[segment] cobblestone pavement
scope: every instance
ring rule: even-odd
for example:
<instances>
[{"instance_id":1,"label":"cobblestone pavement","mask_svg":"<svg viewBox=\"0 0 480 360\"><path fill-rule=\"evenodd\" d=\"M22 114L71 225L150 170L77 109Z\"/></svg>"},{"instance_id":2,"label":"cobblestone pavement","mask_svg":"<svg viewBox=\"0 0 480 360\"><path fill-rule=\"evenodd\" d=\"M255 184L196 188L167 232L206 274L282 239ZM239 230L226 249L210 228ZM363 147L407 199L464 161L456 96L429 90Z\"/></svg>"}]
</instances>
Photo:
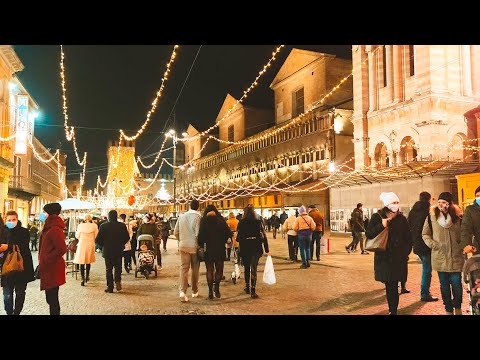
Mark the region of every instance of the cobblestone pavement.
<instances>
[{"instance_id":1,"label":"cobblestone pavement","mask_svg":"<svg viewBox=\"0 0 480 360\"><path fill-rule=\"evenodd\" d=\"M349 254L345 251L345 245L350 242L350 236L332 237L330 241L331 253L321 254L321 262L313 261L309 269L299 269L300 263L293 264L286 260L288 253L286 240L279 234L275 240L269 232L269 243L274 262L277 285L264 285L262 280L265 257L260 260L257 289L260 298L254 300L243 292L244 285L243 276L236 285L231 282L230 275L233 270L233 263L226 263L224 273L227 279L220 284L221 299L209 300L205 274L205 264L200 265L200 297L191 299L191 288L188 292L189 302L181 304L178 295L179 256L177 252L177 241L172 239L168 240L167 253L162 254L163 268L156 279L153 275L148 280L142 277L135 278L134 272L122 274L123 291L106 294L105 268L103 258L97 254L97 262L92 265L91 280L84 288L80 286L80 274L77 279L68 274L66 284L60 288L61 314L116 315L147 314L157 315L170 314L207 314L212 315L235 314L358 315L384 315L388 313L383 284L373 280L373 254L362 255L358 252ZM410 257L407 287L412 292L400 296L399 315L423 314L445 314L442 301L427 303L420 302L421 263L413 252ZM48 307L44 293L39 291L39 280L28 285L26 299L22 314L48 315ZM435 271L432 277L431 291L433 295L440 297L438 276ZM463 314L469 314L468 296L465 291L463 303ZM35 259L38 253L33 253Z\"/></svg>"}]
</instances>

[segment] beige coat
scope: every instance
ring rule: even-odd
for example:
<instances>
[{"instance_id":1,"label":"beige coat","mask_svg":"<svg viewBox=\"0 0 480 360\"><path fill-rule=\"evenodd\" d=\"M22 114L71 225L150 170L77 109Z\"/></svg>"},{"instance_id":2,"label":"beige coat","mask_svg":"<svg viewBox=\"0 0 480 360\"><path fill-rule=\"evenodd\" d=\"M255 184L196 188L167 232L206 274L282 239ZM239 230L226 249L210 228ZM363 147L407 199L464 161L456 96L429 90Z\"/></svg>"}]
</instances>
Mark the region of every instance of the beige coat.
<instances>
[{"instance_id":1,"label":"beige coat","mask_svg":"<svg viewBox=\"0 0 480 360\"><path fill-rule=\"evenodd\" d=\"M73 262L77 264L90 264L95 262L95 239L98 233L98 228L96 224L87 222L79 224L75 236L79 240Z\"/></svg>"},{"instance_id":2,"label":"beige coat","mask_svg":"<svg viewBox=\"0 0 480 360\"><path fill-rule=\"evenodd\" d=\"M283 226L283 230L288 234L286 235L297 236L297 233L294 229L294 228L296 217L295 215L290 215L284 223Z\"/></svg>"},{"instance_id":3,"label":"beige coat","mask_svg":"<svg viewBox=\"0 0 480 360\"><path fill-rule=\"evenodd\" d=\"M313 231L315 230L316 226L316 225L313 219L308 215L304 213L304 214L299 215L295 220L295 222L293 228L297 233L301 230L305 230L309 229Z\"/></svg>"},{"instance_id":4,"label":"beige coat","mask_svg":"<svg viewBox=\"0 0 480 360\"><path fill-rule=\"evenodd\" d=\"M431 223L432 221L433 237L428 222L428 216L426 219L423 228L422 237L427 246L429 246L432 250L431 257L432 269L439 272L461 272L463 268L464 262L463 247L461 243L461 228L460 221L448 228L442 227L437 221L432 207L430 211Z\"/></svg>"}]
</instances>

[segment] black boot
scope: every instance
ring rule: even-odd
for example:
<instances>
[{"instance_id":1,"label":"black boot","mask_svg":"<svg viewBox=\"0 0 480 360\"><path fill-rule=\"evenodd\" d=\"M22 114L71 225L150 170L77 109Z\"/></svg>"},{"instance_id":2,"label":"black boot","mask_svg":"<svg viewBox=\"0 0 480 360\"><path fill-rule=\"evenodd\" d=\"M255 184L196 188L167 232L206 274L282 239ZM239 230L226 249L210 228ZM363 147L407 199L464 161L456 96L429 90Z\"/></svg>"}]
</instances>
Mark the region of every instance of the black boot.
<instances>
[{"instance_id":1,"label":"black boot","mask_svg":"<svg viewBox=\"0 0 480 360\"><path fill-rule=\"evenodd\" d=\"M244 290L246 294L250 294L250 287L248 283L245 288L244 289Z\"/></svg>"},{"instance_id":2,"label":"black boot","mask_svg":"<svg viewBox=\"0 0 480 360\"><path fill-rule=\"evenodd\" d=\"M212 287L209 287L209 294L208 296L210 300L213 299L214 295L213 296L213 291Z\"/></svg>"},{"instance_id":3,"label":"black boot","mask_svg":"<svg viewBox=\"0 0 480 360\"><path fill-rule=\"evenodd\" d=\"M252 299L256 299L260 297L256 294L256 290L253 286L251 289L251 297Z\"/></svg>"},{"instance_id":4,"label":"black boot","mask_svg":"<svg viewBox=\"0 0 480 360\"><path fill-rule=\"evenodd\" d=\"M89 264L86 270L86 274L85 281L87 284L89 281L89 276L90 270L89 266L90 266Z\"/></svg>"},{"instance_id":5,"label":"black boot","mask_svg":"<svg viewBox=\"0 0 480 360\"><path fill-rule=\"evenodd\" d=\"M85 284L85 268L83 264L81 265L80 266L80 270L82 282L81 281L81 286L84 286Z\"/></svg>"},{"instance_id":6,"label":"black boot","mask_svg":"<svg viewBox=\"0 0 480 360\"><path fill-rule=\"evenodd\" d=\"M219 283L215 283L214 292L216 298L220 298L221 296L219 289L219 287L220 283L218 282Z\"/></svg>"}]
</instances>

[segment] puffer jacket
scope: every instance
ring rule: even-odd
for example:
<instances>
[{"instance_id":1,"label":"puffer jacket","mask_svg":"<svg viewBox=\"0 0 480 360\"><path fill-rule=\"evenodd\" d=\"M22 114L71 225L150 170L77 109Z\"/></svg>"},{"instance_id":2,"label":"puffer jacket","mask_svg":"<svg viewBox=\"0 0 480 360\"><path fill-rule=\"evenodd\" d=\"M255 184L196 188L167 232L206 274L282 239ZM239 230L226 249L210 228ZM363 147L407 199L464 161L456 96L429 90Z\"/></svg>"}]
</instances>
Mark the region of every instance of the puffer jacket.
<instances>
[{"instance_id":1,"label":"puffer jacket","mask_svg":"<svg viewBox=\"0 0 480 360\"><path fill-rule=\"evenodd\" d=\"M428 220L429 220L428 216L425 220L422 232L422 237L425 242L432 250L431 257L432 265L432 269L439 272L461 272L465 261L463 253L464 246L461 241L461 225L459 220L449 228L445 228L440 225L436 219L434 211L435 207L430 210L429 215L431 220L432 228L431 230Z\"/></svg>"},{"instance_id":2,"label":"puffer jacket","mask_svg":"<svg viewBox=\"0 0 480 360\"><path fill-rule=\"evenodd\" d=\"M475 254L480 254L480 207L475 201L474 203L466 207L463 217L462 221L461 230L461 240L462 244L473 245L476 249Z\"/></svg>"}]
</instances>

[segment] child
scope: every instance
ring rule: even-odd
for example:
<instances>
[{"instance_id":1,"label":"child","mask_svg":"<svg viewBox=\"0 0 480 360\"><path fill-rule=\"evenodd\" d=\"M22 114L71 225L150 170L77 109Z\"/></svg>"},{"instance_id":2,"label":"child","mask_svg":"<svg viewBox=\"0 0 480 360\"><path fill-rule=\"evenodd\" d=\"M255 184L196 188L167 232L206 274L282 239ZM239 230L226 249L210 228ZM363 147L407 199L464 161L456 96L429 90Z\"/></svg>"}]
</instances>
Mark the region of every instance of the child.
<instances>
[{"instance_id":1,"label":"child","mask_svg":"<svg viewBox=\"0 0 480 360\"><path fill-rule=\"evenodd\" d=\"M142 241L140 241L140 250L138 254L138 258L139 272L140 272L148 279L150 272L153 271L154 260L155 258L155 253L150 249L148 249L146 242Z\"/></svg>"}]
</instances>

